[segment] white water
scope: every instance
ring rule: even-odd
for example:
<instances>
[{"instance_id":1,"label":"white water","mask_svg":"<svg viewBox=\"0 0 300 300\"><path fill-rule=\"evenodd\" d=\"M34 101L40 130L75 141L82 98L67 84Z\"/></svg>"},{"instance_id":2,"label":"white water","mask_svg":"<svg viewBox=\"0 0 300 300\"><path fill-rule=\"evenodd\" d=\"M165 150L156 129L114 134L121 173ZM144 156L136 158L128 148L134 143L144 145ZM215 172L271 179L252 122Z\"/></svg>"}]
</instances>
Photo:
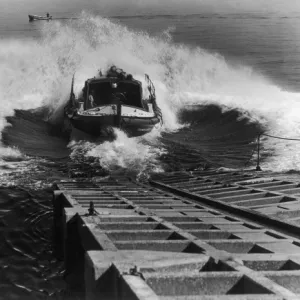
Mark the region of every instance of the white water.
<instances>
[{"instance_id":1,"label":"white water","mask_svg":"<svg viewBox=\"0 0 300 300\"><path fill-rule=\"evenodd\" d=\"M83 13L80 19L64 25L58 22L52 22L51 27L47 23L43 31L41 40L0 40L0 97L1 101L0 118L0 131L6 124L5 117L13 114L14 109L28 109L46 105L52 110L51 121L56 123L62 114L62 109L69 95L72 75L75 71L75 91L79 93L85 79L94 76L99 68L104 70L113 63L122 68L143 82L145 71L149 74L156 88L158 103L162 110L164 119L164 130L176 130L179 126L175 115L187 104L215 103L227 109L237 108L246 116L265 125L271 134L287 137L300 137L299 115L300 111L300 95L283 91L248 67L230 63L222 56L202 50L172 43L168 29L156 38L145 33L132 31L107 19L91 16ZM120 167L139 168L144 171L144 163L156 165L156 160L161 150L155 149L155 138L155 131L151 136L150 143L148 137L137 139L127 139L121 132L114 143L77 145L91 149L85 154L98 158L101 164L109 168ZM269 139L264 142L266 148L275 148L275 154L263 167L278 171L293 169L300 170L300 143ZM2 145L0 152L2 157L14 151L8 149L4 150ZM76 150L76 142L71 145Z\"/></svg>"},{"instance_id":2,"label":"white water","mask_svg":"<svg viewBox=\"0 0 300 300\"><path fill-rule=\"evenodd\" d=\"M117 173L124 173L142 178L147 177L150 172L159 172L163 171L160 165L158 158L166 152L163 149L158 143L156 139L157 133L153 132L143 137L128 138L126 134L118 129L114 129L116 138L113 142L106 141L106 142L97 144L85 141L72 141L68 146L73 150L71 156L75 161L78 155L79 157L83 155L87 157L92 157L94 161L105 169L116 174Z\"/></svg>"}]
</instances>

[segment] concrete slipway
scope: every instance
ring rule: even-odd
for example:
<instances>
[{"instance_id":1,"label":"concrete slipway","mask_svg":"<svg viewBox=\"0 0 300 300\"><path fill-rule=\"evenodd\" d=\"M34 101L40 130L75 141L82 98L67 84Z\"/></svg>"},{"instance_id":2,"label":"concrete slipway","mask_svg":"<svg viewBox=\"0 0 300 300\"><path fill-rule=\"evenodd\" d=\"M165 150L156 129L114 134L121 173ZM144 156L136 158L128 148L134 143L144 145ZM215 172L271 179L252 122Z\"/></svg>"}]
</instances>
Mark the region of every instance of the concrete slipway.
<instances>
[{"instance_id":1,"label":"concrete slipway","mask_svg":"<svg viewBox=\"0 0 300 300\"><path fill-rule=\"evenodd\" d=\"M264 299L300 299L300 183L273 178L259 172L221 172L197 171L165 174L154 177L148 184L142 184L126 178L111 177L97 180L59 182L53 198L54 214L54 243L56 255L64 259L67 279L86 299L188 299L221 299Z\"/></svg>"}]
</instances>

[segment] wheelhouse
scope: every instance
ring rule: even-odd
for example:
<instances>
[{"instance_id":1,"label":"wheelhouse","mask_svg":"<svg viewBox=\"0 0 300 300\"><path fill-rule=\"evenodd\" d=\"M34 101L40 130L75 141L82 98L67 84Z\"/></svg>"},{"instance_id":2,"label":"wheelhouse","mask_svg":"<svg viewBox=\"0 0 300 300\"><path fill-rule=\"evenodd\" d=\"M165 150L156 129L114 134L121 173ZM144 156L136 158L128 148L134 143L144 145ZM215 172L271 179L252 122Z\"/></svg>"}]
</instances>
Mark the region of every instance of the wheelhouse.
<instances>
[{"instance_id":1,"label":"wheelhouse","mask_svg":"<svg viewBox=\"0 0 300 300\"><path fill-rule=\"evenodd\" d=\"M90 108L89 95L92 95L94 100L93 107L103 106L104 105L115 104L113 100L119 99L124 105L133 106L140 108L144 108L143 103L142 87L141 82L134 79L126 79L120 80L117 78L106 78L108 77L100 78L87 79L83 89L84 109Z\"/></svg>"}]
</instances>

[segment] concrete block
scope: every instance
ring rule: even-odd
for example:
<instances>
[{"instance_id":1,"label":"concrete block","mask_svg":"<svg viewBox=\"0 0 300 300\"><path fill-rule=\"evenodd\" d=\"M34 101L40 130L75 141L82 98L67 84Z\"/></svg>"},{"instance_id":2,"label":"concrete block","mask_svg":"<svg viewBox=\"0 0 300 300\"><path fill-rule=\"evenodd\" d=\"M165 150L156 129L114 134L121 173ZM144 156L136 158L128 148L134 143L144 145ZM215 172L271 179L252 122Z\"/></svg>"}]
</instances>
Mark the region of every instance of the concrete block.
<instances>
[{"instance_id":1,"label":"concrete block","mask_svg":"<svg viewBox=\"0 0 300 300\"><path fill-rule=\"evenodd\" d=\"M300 247L294 243L293 243L286 241L277 241L279 242L260 243L258 244L260 245L266 249L272 252L281 253L291 254L294 253L300 253Z\"/></svg>"},{"instance_id":2,"label":"concrete block","mask_svg":"<svg viewBox=\"0 0 300 300\"><path fill-rule=\"evenodd\" d=\"M300 271L282 271L280 272L267 272L266 271L265 276L278 284L291 291L294 293L300 294Z\"/></svg>"},{"instance_id":3,"label":"concrete block","mask_svg":"<svg viewBox=\"0 0 300 300\"><path fill-rule=\"evenodd\" d=\"M139 251L120 251L116 252L106 251L87 251L85 258L85 281L86 299L92 300L101 299L113 300L122 299L130 300L133 299L150 300L159 298L141 277L134 275L130 273L130 268L137 266L142 274L153 274L153 272L173 272L177 270L186 270L201 269L208 261L210 257L190 254L173 253L163 252Z\"/></svg>"},{"instance_id":4,"label":"concrete block","mask_svg":"<svg viewBox=\"0 0 300 300\"><path fill-rule=\"evenodd\" d=\"M229 224L223 223L213 225L221 230L231 231L242 230L247 230L251 227L245 223L239 222L241 223L233 223ZM261 227L256 227L259 228Z\"/></svg>"},{"instance_id":5,"label":"concrete block","mask_svg":"<svg viewBox=\"0 0 300 300\"><path fill-rule=\"evenodd\" d=\"M159 298L151 288L146 283L142 278L136 276L128 275L123 275L120 281L121 281L120 285L121 295L119 295L119 299L122 300L126 300L130 299L135 300L159 300Z\"/></svg>"},{"instance_id":6,"label":"concrete block","mask_svg":"<svg viewBox=\"0 0 300 300\"><path fill-rule=\"evenodd\" d=\"M210 241L209 244L217 249L222 250L224 250L231 253L271 253L274 252L270 250L265 248L265 244L263 245L259 245L254 242L244 241L235 240L233 241Z\"/></svg>"},{"instance_id":7,"label":"concrete block","mask_svg":"<svg viewBox=\"0 0 300 300\"><path fill-rule=\"evenodd\" d=\"M127 223L121 222L106 222L104 223L97 224L97 228L98 227L103 230L113 231L114 230L118 231L121 230L162 230L166 229L166 228L162 226L158 226L161 224L157 222L125 222Z\"/></svg>"},{"instance_id":8,"label":"concrete block","mask_svg":"<svg viewBox=\"0 0 300 300\"><path fill-rule=\"evenodd\" d=\"M300 270L300 264L297 263L292 260L284 260L280 259L274 260L276 259L266 260L262 260L255 259L251 260L244 260L243 262L245 266L256 271L277 271Z\"/></svg>"},{"instance_id":9,"label":"concrete block","mask_svg":"<svg viewBox=\"0 0 300 300\"><path fill-rule=\"evenodd\" d=\"M203 295L246 294L272 294L270 291L247 277L233 272L214 272L207 274L201 274L196 275L186 274L163 274L155 276L145 276L147 284L159 295L175 295L173 296L182 295Z\"/></svg>"},{"instance_id":10,"label":"concrete block","mask_svg":"<svg viewBox=\"0 0 300 300\"><path fill-rule=\"evenodd\" d=\"M205 240L225 239L241 239L241 238L237 236L239 235L233 234L230 232L223 231L217 230L189 230L188 232L193 235L197 237L198 239Z\"/></svg>"},{"instance_id":11,"label":"concrete block","mask_svg":"<svg viewBox=\"0 0 300 300\"><path fill-rule=\"evenodd\" d=\"M273 197L267 197L255 199L251 197L251 200L246 200L235 202L233 202L235 205L248 207L252 206L273 204L291 201L295 201L292 199L287 199L286 197L282 196L277 196Z\"/></svg>"},{"instance_id":12,"label":"concrete block","mask_svg":"<svg viewBox=\"0 0 300 300\"><path fill-rule=\"evenodd\" d=\"M197 222L176 222L172 223L177 227L181 229L188 230L194 230L192 229L199 230L221 230L215 226L214 225Z\"/></svg>"},{"instance_id":13,"label":"concrete block","mask_svg":"<svg viewBox=\"0 0 300 300\"><path fill-rule=\"evenodd\" d=\"M183 252L188 245L189 245L189 241L178 241L174 240L166 241L160 241L154 240L140 241L134 240L136 241L121 241L115 242L115 246L120 250L144 250L155 251L176 252ZM197 253L201 253L203 252L199 252Z\"/></svg>"}]
</instances>

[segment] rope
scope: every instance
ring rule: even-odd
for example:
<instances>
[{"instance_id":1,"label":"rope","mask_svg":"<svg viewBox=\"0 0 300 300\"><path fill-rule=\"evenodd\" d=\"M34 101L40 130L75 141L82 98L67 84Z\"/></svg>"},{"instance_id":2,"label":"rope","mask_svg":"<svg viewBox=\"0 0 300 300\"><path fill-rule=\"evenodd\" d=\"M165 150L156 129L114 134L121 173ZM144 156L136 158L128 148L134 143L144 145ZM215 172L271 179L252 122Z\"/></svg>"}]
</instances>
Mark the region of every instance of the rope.
<instances>
[{"instance_id":1,"label":"rope","mask_svg":"<svg viewBox=\"0 0 300 300\"><path fill-rule=\"evenodd\" d=\"M283 140L296 141L300 141L300 138L288 138L276 136L265 133L260 133L258 134L257 143L257 162L256 171L261 171L260 164L260 155L259 151L260 147L260 136L266 136L272 138Z\"/></svg>"},{"instance_id":2,"label":"rope","mask_svg":"<svg viewBox=\"0 0 300 300\"><path fill-rule=\"evenodd\" d=\"M255 148L253 148L252 152L249 158L244 165L246 167L250 162L254 155L254 153L258 150Z\"/></svg>"},{"instance_id":3,"label":"rope","mask_svg":"<svg viewBox=\"0 0 300 300\"><path fill-rule=\"evenodd\" d=\"M259 135L262 135L267 136L273 138L284 140L299 141L300 141L300 139L292 138L287 138L281 137L270 135L263 133Z\"/></svg>"}]
</instances>

